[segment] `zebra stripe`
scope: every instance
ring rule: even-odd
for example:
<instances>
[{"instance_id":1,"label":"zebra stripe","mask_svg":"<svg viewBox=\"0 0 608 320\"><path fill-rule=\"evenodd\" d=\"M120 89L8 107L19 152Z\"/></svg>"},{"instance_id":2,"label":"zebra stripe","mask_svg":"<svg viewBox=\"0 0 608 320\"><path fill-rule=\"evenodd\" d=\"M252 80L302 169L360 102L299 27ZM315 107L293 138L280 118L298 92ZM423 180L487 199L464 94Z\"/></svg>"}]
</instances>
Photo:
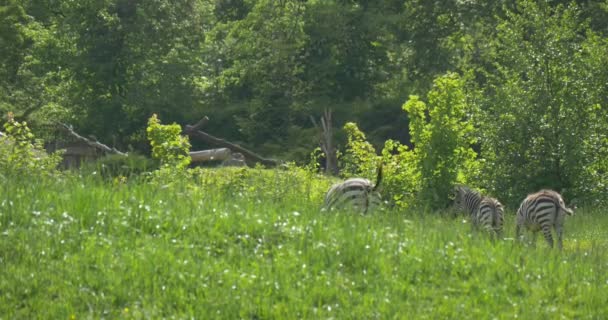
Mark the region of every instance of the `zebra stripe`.
<instances>
[{"instance_id":1,"label":"zebra stripe","mask_svg":"<svg viewBox=\"0 0 608 320\"><path fill-rule=\"evenodd\" d=\"M544 236L550 247L553 247L553 240L551 228L554 228L557 235L557 242L558 248L562 249L562 242L563 226L566 215L573 215L574 213L571 209L567 208L561 195L554 191L545 189L533 194L528 195L522 202L517 212L516 238L520 239L523 229L524 228L533 233L533 241L536 241L536 233L541 229Z\"/></svg>"},{"instance_id":2,"label":"zebra stripe","mask_svg":"<svg viewBox=\"0 0 608 320\"><path fill-rule=\"evenodd\" d=\"M504 222L504 210L503 206L497 199L489 197L483 197L480 203L479 208L473 220L473 223L477 228L485 230L499 237L502 235L502 231Z\"/></svg>"},{"instance_id":3,"label":"zebra stripe","mask_svg":"<svg viewBox=\"0 0 608 320\"><path fill-rule=\"evenodd\" d=\"M502 205L497 199L481 195L478 191L469 188L465 186L456 186L455 191L454 208L458 211L463 211L469 214L472 222L472 226L479 229L483 229L499 236L501 235L504 222L504 209Z\"/></svg>"},{"instance_id":4,"label":"zebra stripe","mask_svg":"<svg viewBox=\"0 0 608 320\"><path fill-rule=\"evenodd\" d=\"M365 214L381 206L382 202L381 197L377 190L382 179L382 167L379 165L376 184L374 186L368 179L358 178L350 178L343 182L333 185L326 194L324 204L325 210L341 210L350 209Z\"/></svg>"},{"instance_id":5,"label":"zebra stripe","mask_svg":"<svg viewBox=\"0 0 608 320\"><path fill-rule=\"evenodd\" d=\"M480 193L465 186L456 186L455 189L454 208L458 211L463 211L469 213L470 217L474 217L478 210L480 204L482 200L482 197Z\"/></svg>"}]
</instances>

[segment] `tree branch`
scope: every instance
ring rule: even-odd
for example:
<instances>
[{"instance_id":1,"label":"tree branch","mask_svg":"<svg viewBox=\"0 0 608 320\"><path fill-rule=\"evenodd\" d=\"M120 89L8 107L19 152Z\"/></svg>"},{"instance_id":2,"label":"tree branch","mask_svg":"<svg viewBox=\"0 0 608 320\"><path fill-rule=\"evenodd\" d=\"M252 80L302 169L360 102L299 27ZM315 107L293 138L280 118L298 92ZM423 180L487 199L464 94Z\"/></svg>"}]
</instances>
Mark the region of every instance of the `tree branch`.
<instances>
[{"instance_id":1,"label":"tree branch","mask_svg":"<svg viewBox=\"0 0 608 320\"><path fill-rule=\"evenodd\" d=\"M67 125L63 123L57 123L61 128L73 136L78 140L87 144L88 145L101 150L106 153L113 154L117 154L123 156L127 156L127 153L122 152L118 150L113 147L111 148L106 145L101 143L97 141L92 141L80 135L74 131L71 125Z\"/></svg>"},{"instance_id":2,"label":"tree branch","mask_svg":"<svg viewBox=\"0 0 608 320\"><path fill-rule=\"evenodd\" d=\"M184 128L183 133L191 136L196 137L208 143L228 148L234 152L238 152L244 155L246 159L252 162L261 163L264 165L272 167L279 165L280 161L265 158L245 148L238 145L211 135L199 130L198 129L201 123L205 124L209 118L205 117L194 125L185 125Z\"/></svg>"}]
</instances>

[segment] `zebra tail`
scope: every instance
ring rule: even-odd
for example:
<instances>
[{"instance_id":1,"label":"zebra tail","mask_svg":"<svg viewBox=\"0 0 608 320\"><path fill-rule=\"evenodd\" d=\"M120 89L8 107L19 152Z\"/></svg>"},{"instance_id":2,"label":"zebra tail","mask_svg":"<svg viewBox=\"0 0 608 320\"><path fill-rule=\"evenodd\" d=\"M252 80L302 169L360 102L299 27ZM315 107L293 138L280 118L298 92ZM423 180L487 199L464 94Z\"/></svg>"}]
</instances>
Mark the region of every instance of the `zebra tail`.
<instances>
[{"instance_id":1,"label":"zebra tail","mask_svg":"<svg viewBox=\"0 0 608 320\"><path fill-rule=\"evenodd\" d=\"M556 206L567 214L570 215L574 215L574 211L571 209L566 207L564 202L563 199L556 199Z\"/></svg>"},{"instance_id":2,"label":"zebra tail","mask_svg":"<svg viewBox=\"0 0 608 320\"><path fill-rule=\"evenodd\" d=\"M498 229L501 225L501 220L505 218L503 217L501 217L501 208L497 205L496 205L493 211L493 223L492 225L494 230L498 230Z\"/></svg>"},{"instance_id":3,"label":"zebra tail","mask_svg":"<svg viewBox=\"0 0 608 320\"><path fill-rule=\"evenodd\" d=\"M377 169L377 175L376 182L373 188L372 187L372 191L376 191L380 185L382 181L383 175L383 162L381 161L378 166Z\"/></svg>"}]
</instances>

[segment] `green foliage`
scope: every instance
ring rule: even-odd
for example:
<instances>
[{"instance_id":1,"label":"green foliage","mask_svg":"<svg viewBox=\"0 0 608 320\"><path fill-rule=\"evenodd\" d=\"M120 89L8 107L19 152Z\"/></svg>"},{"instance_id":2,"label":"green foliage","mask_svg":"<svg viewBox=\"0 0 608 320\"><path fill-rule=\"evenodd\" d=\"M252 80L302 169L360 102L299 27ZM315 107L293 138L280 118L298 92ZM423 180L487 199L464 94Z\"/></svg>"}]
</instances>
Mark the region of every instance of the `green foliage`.
<instances>
[{"instance_id":1,"label":"green foliage","mask_svg":"<svg viewBox=\"0 0 608 320\"><path fill-rule=\"evenodd\" d=\"M428 106L416 96L412 96L403 106L403 110L407 112L410 119L410 135L415 147L412 151L406 146L391 140L386 141L382 154L385 181L382 190L391 202L401 207L414 205L439 209L447 206L450 191L455 183L472 183L479 174L480 163L476 159L477 155L471 146L476 141L473 136L474 128L468 118L472 110L465 100L464 83L458 75L451 73L436 79L434 87L428 94L429 104ZM373 147L354 123L347 123L344 128L349 139L342 161L344 165L343 172L348 176L356 176L371 177L377 165L378 160Z\"/></svg>"},{"instance_id":2,"label":"green foliage","mask_svg":"<svg viewBox=\"0 0 608 320\"><path fill-rule=\"evenodd\" d=\"M181 136L182 129L178 124L162 125L156 114L154 114L149 118L148 125L146 130L148 139L152 147L152 156L160 161L161 165L166 167L185 168L190 164L191 160L189 153L191 145L190 144L187 136Z\"/></svg>"},{"instance_id":3,"label":"green foliage","mask_svg":"<svg viewBox=\"0 0 608 320\"><path fill-rule=\"evenodd\" d=\"M543 188L550 188L563 191L566 198L578 198L582 201L606 200L605 171L598 168L605 166L607 121L605 106L608 89L606 85L607 73L600 66L607 62L605 52L608 47L605 41L600 41L597 35L589 30L578 6L574 4L551 6L547 3L521 0L516 2L517 9L507 10L505 16L498 19L496 31L482 40L486 50L479 51L478 62L469 66L474 72L478 94L472 97L481 110L478 123L482 154L488 163L483 169L485 183L495 191L500 192L509 204L516 205L526 193Z\"/></svg>"},{"instance_id":4,"label":"green foliage","mask_svg":"<svg viewBox=\"0 0 608 320\"><path fill-rule=\"evenodd\" d=\"M321 163L323 156L324 158L324 153L320 147L316 147L309 155L309 159L308 163L304 166L304 169L308 170L310 172L319 172L321 169Z\"/></svg>"},{"instance_id":5,"label":"green foliage","mask_svg":"<svg viewBox=\"0 0 608 320\"><path fill-rule=\"evenodd\" d=\"M421 179L420 172L417 165L417 157L414 151L407 146L392 140L387 140L382 151L383 179L381 187L382 195L384 199L400 208L405 209L416 206L421 204L417 196L421 187L420 183Z\"/></svg>"},{"instance_id":6,"label":"green foliage","mask_svg":"<svg viewBox=\"0 0 608 320\"><path fill-rule=\"evenodd\" d=\"M6 136L0 136L0 178L38 176L52 176L58 174L57 167L61 160L61 153L57 152L50 155L46 153L41 140L34 140L34 136L28 127L26 122L19 122L14 119L12 113L8 113L8 120L4 125Z\"/></svg>"},{"instance_id":7,"label":"green foliage","mask_svg":"<svg viewBox=\"0 0 608 320\"><path fill-rule=\"evenodd\" d=\"M447 206L449 192L455 183L469 183L479 167L479 163L475 160L477 155L471 146L476 141L472 136L474 129L468 118L471 111L465 100L464 83L457 74L451 73L435 79L433 88L428 95L428 106L416 96L412 96L403 106L410 118L410 130L411 140L415 146L416 164L420 174L420 201L429 205L433 208L441 208Z\"/></svg>"},{"instance_id":8,"label":"green foliage","mask_svg":"<svg viewBox=\"0 0 608 320\"><path fill-rule=\"evenodd\" d=\"M120 155L106 155L92 162L86 163L81 167L81 171L85 172L88 174L95 172L106 178L111 179L117 177L135 177L147 172L150 172L158 168L158 163L150 158L134 153L130 153L126 156Z\"/></svg>"},{"instance_id":9,"label":"green foliage","mask_svg":"<svg viewBox=\"0 0 608 320\"><path fill-rule=\"evenodd\" d=\"M607 36L608 6L603 1L446 1L397 0L359 1L188 0L177 3L167 0L139 2L120 0L84 1L27 1L11 0L0 3L0 112L12 110L20 120L26 120L37 137L46 137L41 129L54 121L68 122L120 148L149 152L145 131L147 117L154 112L167 122L187 123L206 115L213 119L205 130L228 140L246 144L263 155L304 162L317 140L309 117L331 106L337 127L348 121L356 122L377 149L389 138L410 146L407 119L400 106L412 94L418 94L428 108L412 105L412 132L420 135L413 151L425 182L413 183L424 191L454 179L454 172L445 169L456 163L434 163L434 148L417 155L420 141L427 139L429 145L447 155L450 144L437 143L441 134L426 136L420 126L437 120L430 113L434 103L428 94L436 77L454 69L467 81L464 94L468 107L466 119L477 128L475 150L480 150L482 167L467 160L473 156L467 148L456 151L461 171L455 179L485 188L514 205L528 192L543 187L558 189L568 198L597 203L607 202L608 107ZM430 200L442 196L444 190L435 190L423 198ZM372 176L371 163L360 172L351 173Z\"/></svg>"},{"instance_id":10,"label":"green foliage","mask_svg":"<svg viewBox=\"0 0 608 320\"><path fill-rule=\"evenodd\" d=\"M339 160L342 166L341 173L344 177L364 177L374 181L376 176L377 165L382 164L383 177L380 188L383 199L393 205L404 208L420 204L416 197L420 189L420 174L415 153L406 146L392 140L387 140L380 156L377 156L373 147L366 139L365 134L359 130L355 123L347 123L344 128L348 140L344 154Z\"/></svg>"},{"instance_id":11,"label":"green foliage","mask_svg":"<svg viewBox=\"0 0 608 320\"><path fill-rule=\"evenodd\" d=\"M374 179L378 161L374 147L367 141L364 133L360 131L355 123L350 122L345 124L344 129L347 135L347 139L346 149L343 156L340 160L342 166L341 170L341 174L346 177L351 177L356 176Z\"/></svg>"}]
</instances>

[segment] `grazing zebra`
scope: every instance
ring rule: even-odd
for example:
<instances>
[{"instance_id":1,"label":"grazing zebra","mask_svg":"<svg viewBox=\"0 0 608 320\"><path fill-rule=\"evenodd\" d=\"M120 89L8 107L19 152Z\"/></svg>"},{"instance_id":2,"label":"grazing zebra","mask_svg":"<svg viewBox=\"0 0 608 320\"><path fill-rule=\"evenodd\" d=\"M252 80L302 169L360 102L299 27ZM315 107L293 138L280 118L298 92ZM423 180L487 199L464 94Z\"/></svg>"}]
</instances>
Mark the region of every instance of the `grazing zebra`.
<instances>
[{"instance_id":1,"label":"grazing zebra","mask_svg":"<svg viewBox=\"0 0 608 320\"><path fill-rule=\"evenodd\" d=\"M472 219L476 214L483 197L480 193L465 186L458 185L454 189L454 209L461 212L463 211L468 213Z\"/></svg>"},{"instance_id":2,"label":"grazing zebra","mask_svg":"<svg viewBox=\"0 0 608 320\"><path fill-rule=\"evenodd\" d=\"M504 221L504 210L503 206L497 199L490 197L483 197L480 203L478 210L475 215L473 219L473 224L477 227L485 230L495 235L500 238L502 234L503 225Z\"/></svg>"},{"instance_id":3,"label":"grazing zebra","mask_svg":"<svg viewBox=\"0 0 608 320\"><path fill-rule=\"evenodd\" d=\"M341 209L351 209L364 214L369 212L380 206L382 202L381 197L377 190L382 180L382 166L380 165L377 171L377 178L374 186L368 179L358 178L351 178L339 183L333 185L326 194L324 204L324 210Z\"/></svg>"},{"instance_id":4,"label":"grazing zebra","mask_svg":"<svg viewBox=\"0 0 608 320\"><path fill-rule=\"evenodd\" d=\"M481 195L480 193L465 186L456 186L455 191L454 208L459 211L464 211L469 213L473 227L486 230L498 236L501 236L504 219L504 209L502 205L497 199Z\"/></svg>"},{"instance_id":5,"label":"grazing zebra","mask_svg":"<svg viewBox=\"0 0 608 320\"><path fill-rule=\"evenodd\" d=\"M572 209L567 208L561 195L553 190L548 190L544 189L536 193L530 194L523 200L517 212L516 238L520 239L522 231L524 227L533 233L533 241L535 242L537 232L542 229L544 236L550 247L553 247L552 228L554 228L557 235L557 245L560 250L562 247L562 237L564 220L566 215L573 215L574 213Z\"/></svg>"}]
</instances>

